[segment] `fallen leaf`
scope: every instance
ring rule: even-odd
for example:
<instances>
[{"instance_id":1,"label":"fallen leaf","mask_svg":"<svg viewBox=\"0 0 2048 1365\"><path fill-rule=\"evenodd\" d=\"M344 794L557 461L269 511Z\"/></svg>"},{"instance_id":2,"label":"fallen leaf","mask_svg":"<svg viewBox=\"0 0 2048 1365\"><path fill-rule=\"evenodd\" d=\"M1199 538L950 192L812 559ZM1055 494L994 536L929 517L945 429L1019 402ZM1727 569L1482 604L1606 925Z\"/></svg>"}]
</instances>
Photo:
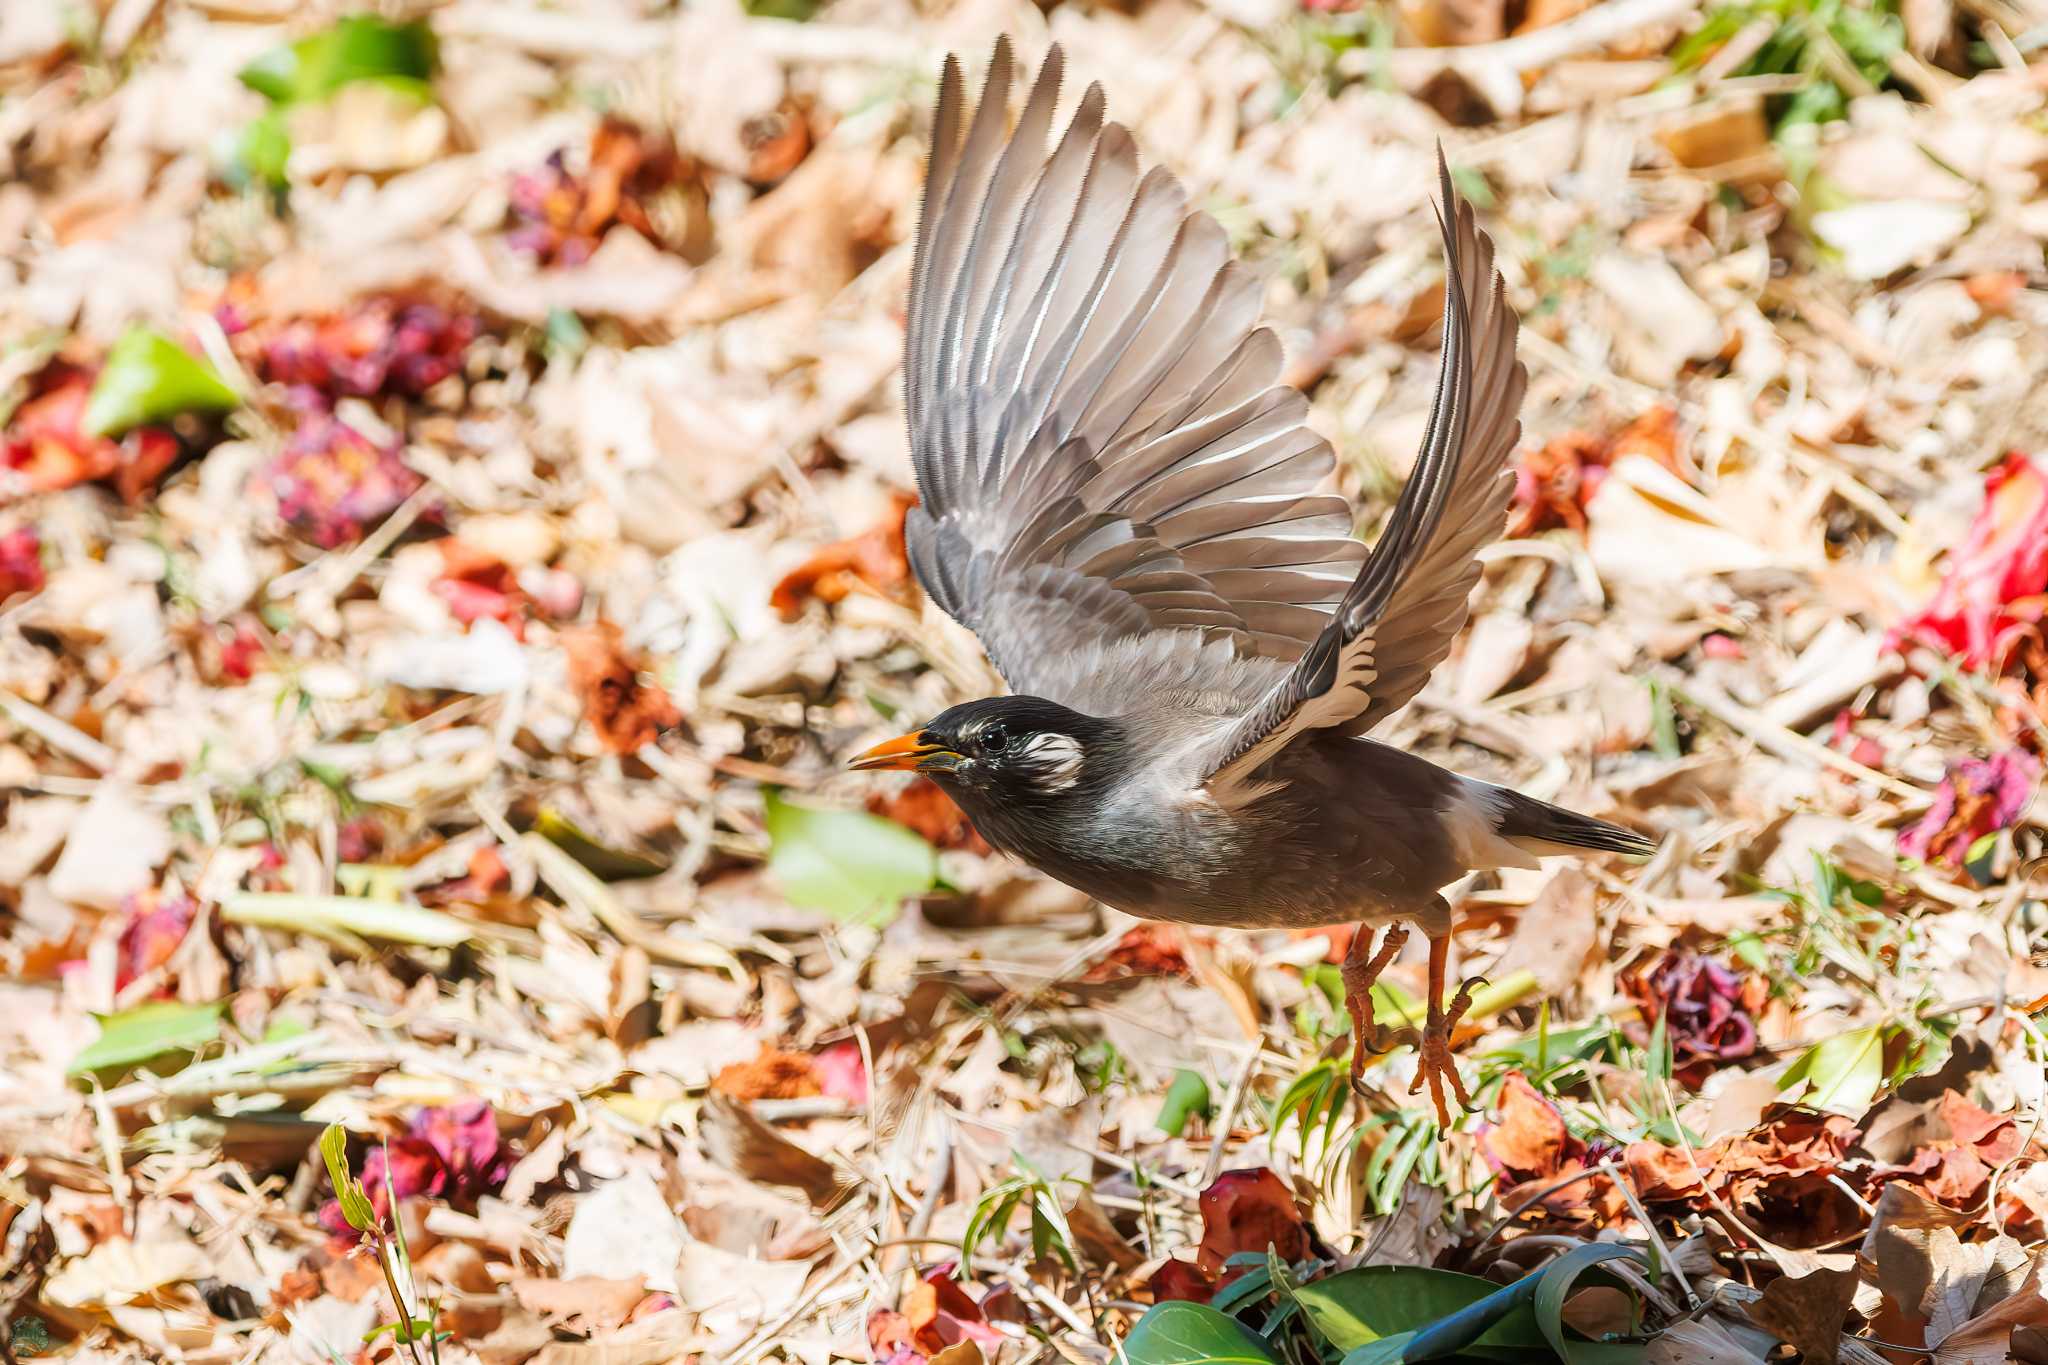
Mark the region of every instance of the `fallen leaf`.
<instances>
[{"instance_id":1,"label":"fallen leaf","mask_svg":"<svg viewBox=\"0 0 2048 1365\"><path fill-rule=\"evenodd\" d=\"M1937 1339L1933 1358L1937 1365L1996 1365L2015 1358L2014 1347L2018 1330L2031 1329L2036 1332L2048 1328L2048 1256L2037 1255L2027 1263L2024 1276L2008 1294L1993 1290L1991 1304L1979 1304L1980 1311ZM1934 1335L1934 1323L1930 1323L1930 1337Z\"/></svg>"},{"instance_id":2,"label":"fallen leaf","mask_svg":"<svg viewBox=\"0 0 2048 1365\"><path fill-rule=\"evenodd\" d=\"M1750 1319L1798 1350L1807 1365L1833 1365L1838 1358L1844 1326L1859 1280L1854 1270L1833 1270L1822 1268L1797 1277L1785 1275L1766 1286L1762 1298L1745 1307Z\"/></svg>"},{"instance_id":3,"label":"fallen leaf","mask_svg":"<svg viewBox=\"0 0 2048 1365\"><path fill-rule=\"evenodd\" d=\"M1840 254L1842 268L1853 280L1882 280L1902 270L1927 264L1968 229L1972 218L1966 206L1936 201L1902 199L1863 203L1814 213L1811 224L1815 237Z\"/></svg>"},{"instance_id":4,"label":"fallen leaf","mask_svg":"<svg viewBox=\"0 0 2048 1365\"><path fill-rule=\"evenodd\" d=\"M90 800L72 823L63 850L49 876L50 890L63 899L105 911L117 911L127 897L154 888L157 870L169 857L173 847L173 835L162 808L142 804L123 783L109 779L98 784Z\"/></svg>"},{"instance_id":5,"label":"fallen leaf","mask_svg":"<svg viewBox=\"0 0 2048 1365\"><path fill-rule=\"evenodd\" d=\"M706 1095L699 1121L707 1152L712 1160L754 1182L800 1188L818 1210L830 1210L843 1201L857 1183L848 1173L782 1137L741 1103L716 1089Z\"/></svg>"},{"instance_id":6,"label":"fallen leaf","mask_svg":"<svg viewBox=\"0 0 2048 1365\"><path fill-rule=\"evenodd\" d=\"M659 1187L646 1175L637 1171L605 1183L578 1199L564 1236L562 1274L565 1279L592 1277L613 1280L641 1280L651 1290L673 1294L678 1292L678 1268L688 1235Z\"/></svg>"},{"instance_id":7,"label":"fallen leaf","mask_svg":"<svg viewBox=\"0 0 2048 1365\"><path fill-rule=\"evenodd\" d=\"M914 494L892 493L890 508L871 529L857 536L824 547L776 583L769 600L786 621L795 619L807 598L835 604L860 587L905 603L914 599L903 529L908 510L918 503Z\"/></svg>"},{"instance_id":8,"label":"fallen leaf","mask_svg":"<svg viewBox=\"0 0 2048 1365\"><path fill-rule=\"evenodd\" d=\"M45 1284L44 1293L55 1303L70 1308L127 1304L172 1284L202 1279L211 1273L211 1262L203 1249L191 1241L162 1239L142 1244L124 1238L104 1242L79 1258L63 1263Z\"/></svg>"},{"instance_id":9,"label":"fallen leaf","mask_svg":"<svg viewBox=\"0 0 2048 1365\"><path fill-rule=\"evenodd\" d=\"M508 1286L519 1305L563 1330L588 1335L610 1331L622 1325L648 1293L643 1279L637 1276L625 1279L584 1276L561 1279L524 1276L512 1279Z\"/></svg>"},{"instance_id":10,"label":"fallen leaf","mask_svg":"<svg viewBox=\"0 0 2048 1365\"><path fill-rule=\"evenodd\" d=\"M855 922L886 923L895 918L904 899L931 891L937 880L937 861L934 849L911 830L863 812L814 808L790 803L772 789L763 792L765 821L770 839L769 869L791 903Z\"/></svg>"},{"instance_id":11,"label":"fallen leaf","mask_svg":"<svg viewBox=\"0 0 2048 1365\"><path fill-rule=\"evenodd\" d=\"M568 657L570 680L581 699L585 717L606 749L617 754L633 753L653 742L662 731L681 724L681 715L664 689L643 679L640 663L626 651L619 628L602 620L596 624L562 631L561 642Z\"/></svg>"},{"instance_id":12,"label":"fallen leaf","mask_svg":"<svg viewBox=\"0 0 2048 1365\"><path fill-rule=\"evenodd\" d=\"M210 367L152 328L130 328L111 348L93 384L80 425L81 432L93 437L119 437L140 426L162 423L186 413L218 413L238 407L241 398Z\"/></svg>"},{"instance_id":13,"label":"fallen leaf","mask_svg":"<svg viewBox=\"0 0 2048 1365\"><path fill-rule=\"evenodd\" d=\"M1536 1207L1553 1216L1573 1221L1612 1218L1622 1206L1619 1194L1610 1178L1598 1175L1548 1192L1534 1199L1517 1199L1513 1191L1526 1184L1538 1189L1555 1184L1558 1178L1599 1164L1599 1155L1590 1149L1586 1141L1571 1134L1555 1104L1539 1093L1520 1070L1510 1070L1503 1079L1497 1104L1498 1117L1478 1129L1477 1142L1480 1155L1498 1176L1497 1190L1504 1206L1518 1213Z\"/></svg>"}]
</instances>

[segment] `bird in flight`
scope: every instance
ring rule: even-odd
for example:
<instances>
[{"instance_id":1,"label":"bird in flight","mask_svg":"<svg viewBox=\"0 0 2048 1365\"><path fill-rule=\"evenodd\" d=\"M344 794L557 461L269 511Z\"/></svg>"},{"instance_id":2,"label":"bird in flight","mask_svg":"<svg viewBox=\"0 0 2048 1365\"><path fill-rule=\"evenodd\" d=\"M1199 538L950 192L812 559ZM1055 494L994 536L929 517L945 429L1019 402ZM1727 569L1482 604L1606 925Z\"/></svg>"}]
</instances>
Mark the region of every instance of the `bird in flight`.
<instances>
[{"instance_id":1,"label":"bird in flight","mask_svg":"<svg viewBox=\"0 0 2048 1365\"><path fill-rule=\"evenodd\" d=\"M1475 554L1504 530L1525 378L1491 243L1438 160L1446 275L1440 379L1418 459L1382 534L1369 551L1353 535L1353 508L1330 488L1334 451L1306 425L1307 399L1279 381L1281 346L1258 322L1260 284L1167 170L1140 171L1132 134L1106 119L1101 87L1092 85L1048 152L1064 59L1052 48L1010 126L1014 58L1003 39L972 109L955 59L944 65L909 289L905 364L906 413L920 503L905 524L910 563L931 599L977 634L1013 694L968 702L854 758L854 768L920 771L948 791L990 843L1110 906L1150 919L1242 928L1360 925L1343 965L1356 1085L1374 1028L1371 985L1417 923L1430 940L1427 1013L1417 1075L1447 1127L1446 1090L1470 1108L1449 1044L1472 984L1444 1002L1451 913L1441 890L1471 869L1536 866L1537 856L1581 850L1649 853L1642 835L1443 768L1369 736L1416 693L1453 645L1481 570Z\"/></svg>"}]
</instances>

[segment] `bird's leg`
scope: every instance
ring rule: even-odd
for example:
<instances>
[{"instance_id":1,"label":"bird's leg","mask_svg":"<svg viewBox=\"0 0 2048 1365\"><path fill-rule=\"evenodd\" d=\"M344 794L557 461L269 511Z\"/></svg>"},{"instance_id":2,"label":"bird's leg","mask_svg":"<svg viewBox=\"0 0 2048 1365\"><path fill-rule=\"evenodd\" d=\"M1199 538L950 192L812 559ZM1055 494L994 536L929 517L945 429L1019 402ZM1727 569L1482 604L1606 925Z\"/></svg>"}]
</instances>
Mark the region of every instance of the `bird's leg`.
<instances>
[{"instance_id":1,"label":"bird's leg","mask_svg":"<svg viewBox=\"0 0 2048 1365\"><path fill-rule=\"evenodd\" d=\"M1469 1110L1472 1104L1451 1054L1451 1033L1471 1004L1471 982L1462 983L1447 1012L1443 1004L1449 939L1448 924L1443 933L1429 931L1428 992L1427 1018L1422 1037L1418 1070L1409 1092L1414 1095L1426 1081L1442 1128L1448 1129L1451 1121L1443 1090L1446 1079L1461 1108Z\"/></svg>"},{"instance_id":2,"label":"bird's leg","mask_svg":"<svg viewBox=\"0 0 2048 1365\"><path fill-rule=\"evenodd\" d=\"M1375 1030L1371 989L1378 977L1399 951L1407 937L1406 927L1398 924L1388 927L1377 952L1367 956L1373 938L1370 926L1361 924L1357 928L1341 967L1347 1009L1352 1021L1353 1047L1350 1079L1355 1090L1360 1086L1363 1066L1368 1050L1368 1038Z\"/></svg>"}]
</instances>

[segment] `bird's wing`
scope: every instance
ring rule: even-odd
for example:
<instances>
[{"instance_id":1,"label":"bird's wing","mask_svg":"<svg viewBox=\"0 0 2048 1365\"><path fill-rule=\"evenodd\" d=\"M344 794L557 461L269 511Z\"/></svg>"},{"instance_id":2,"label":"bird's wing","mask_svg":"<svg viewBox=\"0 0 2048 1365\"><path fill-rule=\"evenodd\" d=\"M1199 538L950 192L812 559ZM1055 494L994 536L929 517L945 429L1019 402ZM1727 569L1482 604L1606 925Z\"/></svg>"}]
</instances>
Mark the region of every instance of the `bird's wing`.
<instances>
[{"instance_id":1,"label":"bird's wing","mask_svg":"<svg viewBox=\"0 0 2048 1365\"><path fill-rule=\"evenodd\" d=\"M1304 425L1306 399L1276 382L1282 355L1274 335L1257 327L1259 283L1233 259L1223 230L1160 168L1140 177L1132 135L1105 120L1101 88L1090 86L1064 134L1046 151L1063 59L1054 47L1008 132L1012 55L1000 41L977 107L966 108L957 63L945 63L908 301L905 389L920 504L906 523L911 564L934 601L977 633L1011 687L1092 711L1129 709L1126 687L1097 666L1113 646L1201 662L1208 676L1263 677L1296 658L1325 629L1364 557L1347 501L1326 488L1335 459L1327 443ZM1267 670L1231 668L1264 659Z\"/></svg>"},{"instance_id":2,"label":"bird's wing","mask_svg":"<svg viewBox=\"0 0 2048 1365\"><path fill-rule=\"evenodd\" d=\"M1477 228L1470 206L1456 195L1440 151L1439 163L1446 278L1442 357L1436 397L1417 463L1382 535L1329 624L1298 661L1217 744L1209 762L1211 793L1235 788L1300 734L1320 728L1361 735L1411 698L1445 656L1468 615L1469 597L1482 572L1475 554L1503 531L1513 480L1506 463L1520 435L1519 411L1527 376L1515 353L1517 320L1505 300L1490 238Z\"/></svg>"}]
</instances>

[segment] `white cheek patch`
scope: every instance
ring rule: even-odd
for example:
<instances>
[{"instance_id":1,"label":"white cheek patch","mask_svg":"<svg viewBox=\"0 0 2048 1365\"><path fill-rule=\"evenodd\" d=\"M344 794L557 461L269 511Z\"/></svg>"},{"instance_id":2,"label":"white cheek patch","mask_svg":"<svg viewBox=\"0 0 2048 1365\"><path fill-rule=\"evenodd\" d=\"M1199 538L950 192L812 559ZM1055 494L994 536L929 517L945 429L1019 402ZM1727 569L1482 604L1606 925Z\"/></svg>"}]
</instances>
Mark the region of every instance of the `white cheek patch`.
<instances>
[{"instance_id":1,"label":"white cheek patch","mask_svg":"<svg viewBox=\"0 0 2048 1365\"><path fill-rule=\"evenodd\" d=\"M1019 763L1034 785L1047 792L1058 792L1070 788L1079 781L1085 756L1079 742L1063 734L1045 733L1031 736L1018 752Z\"/></svg>"}]
</instances>

